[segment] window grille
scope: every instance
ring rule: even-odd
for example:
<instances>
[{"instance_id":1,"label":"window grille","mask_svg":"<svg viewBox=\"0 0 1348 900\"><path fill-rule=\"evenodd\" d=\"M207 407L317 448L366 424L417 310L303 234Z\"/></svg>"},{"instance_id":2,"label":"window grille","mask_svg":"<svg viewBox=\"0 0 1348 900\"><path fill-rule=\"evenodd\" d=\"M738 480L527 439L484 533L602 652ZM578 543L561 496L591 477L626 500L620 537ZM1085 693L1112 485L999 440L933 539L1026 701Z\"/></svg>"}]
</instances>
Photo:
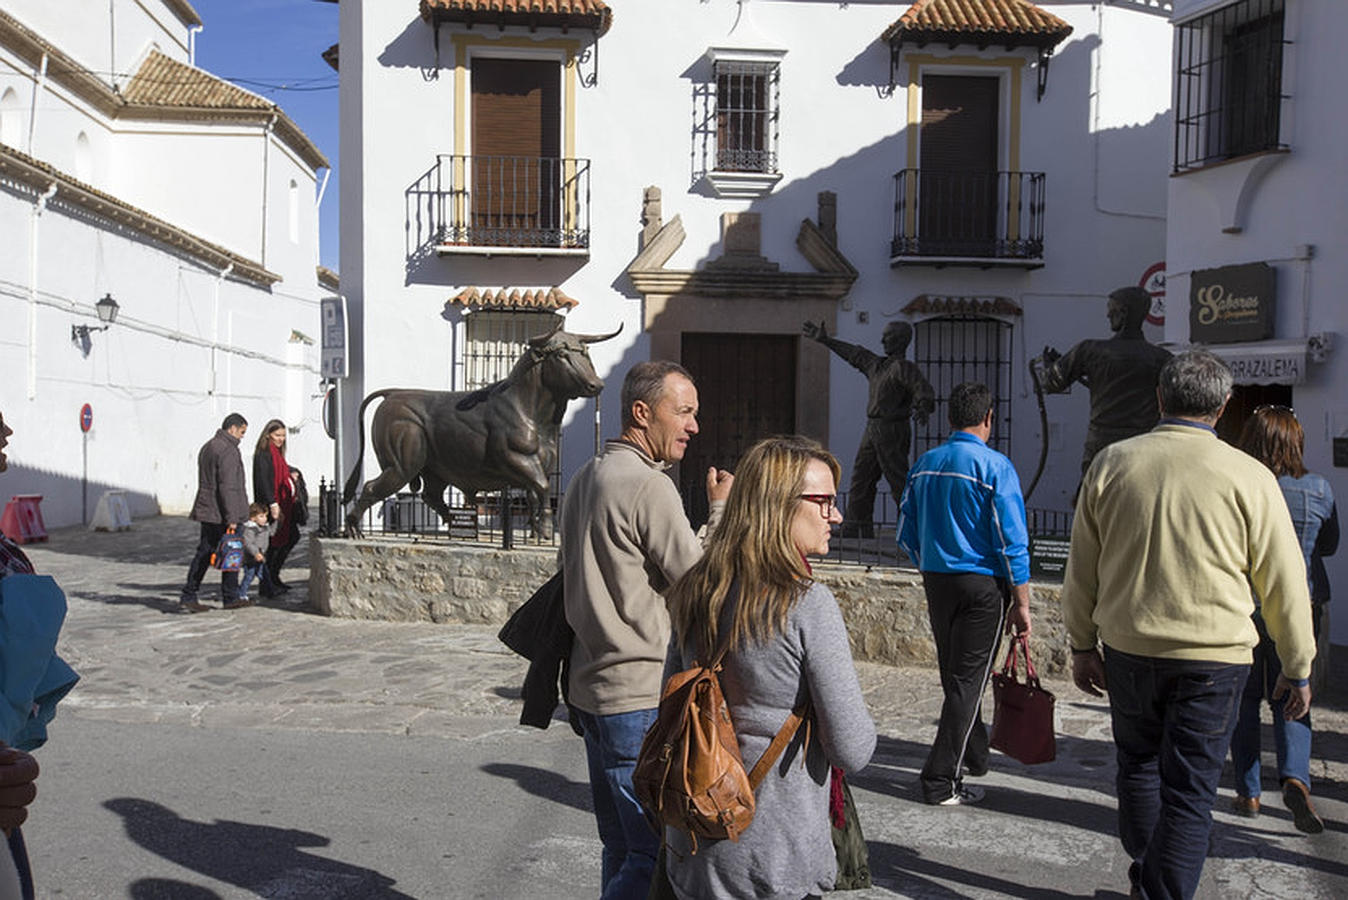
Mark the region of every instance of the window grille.
<instances>
[{"instance_id":1,"label":"window grille","mask_svg":"<svg viewBox=\"0 0 1348 900\"><path fill-rule=\"evenodd\" d=\"M1174 172L1180 172L1244 155L1286 147L1280 141L1284 31L1284 0L1240 0L1177 27L1176 127Z\"/></svg>"},{"instance_id":2,"label":"window grille","mask_svg":"<svg viewBox=\"0 0 1348 900\"><path fill-rule=\"evenodd\" d=\"M719 60L715 64L717 149L715 169L719 171L777 173L777 152L779 109L779 65L775 63L747 62Z\"/></svg>"},{"instance_id":3,"label":"window grille","mask_svg":"<svg viewBox=\"0 0 1348 900\"><path fill-rule=\"evenodd\" d=\"M925 424L914 423L914 457L943 443L949 435L948 399L954 386L964 382L980 382L988 386L994 397L994 426L988 445L1005 454L1010 454L1011 414L1011 326L1001 320L978 316L951 316L929 319L914 324L914 361L932 385L936 396L936 408Z\"/></svg>"},{"instance_id":4,"label":"window grille","mask_svg":"<svg viewBox=\"0 0 1348 900\"><path fill-rule=\"evenodd\" d=\"M529 339L548 332L558 323L560 316L553 312L532 310L503 310L481 309L466 317L466 337L464 351L464 389L471 390L487 386L508 376L512 368L527 349Z\"/></svg>"}]
</instances>

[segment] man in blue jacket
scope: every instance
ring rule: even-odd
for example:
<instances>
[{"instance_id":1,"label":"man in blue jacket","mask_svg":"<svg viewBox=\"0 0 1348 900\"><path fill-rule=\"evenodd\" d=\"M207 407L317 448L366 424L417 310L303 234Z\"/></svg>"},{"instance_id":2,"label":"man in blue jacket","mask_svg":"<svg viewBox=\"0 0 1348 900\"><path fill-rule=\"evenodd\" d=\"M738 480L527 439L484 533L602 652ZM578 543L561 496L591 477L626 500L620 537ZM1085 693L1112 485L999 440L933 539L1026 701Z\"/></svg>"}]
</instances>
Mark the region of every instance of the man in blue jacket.
<instances>
[{"instance_id":1,"label":"man in blue jacket","mask_svg":"<svg viewBox=\"0 0 1348 900\"><path fill-rule=\"evenodd\" d=\"M952 434L946 443L920 456L911 471L901 504L898 541L921 571L937 653L944 699L937 733L920 778L924 802L935 805L957 805L978 802L983 792L962 785L963 770L976 777L987 772L989 757L988 734L981 717L980 705L1003 631L1030 634L1028 535L1019 478L1008 457L986 446L992 430L994 412L991 392L984 384L968 382L953 388L948 405Z\"/></svg>"}]
</instances>

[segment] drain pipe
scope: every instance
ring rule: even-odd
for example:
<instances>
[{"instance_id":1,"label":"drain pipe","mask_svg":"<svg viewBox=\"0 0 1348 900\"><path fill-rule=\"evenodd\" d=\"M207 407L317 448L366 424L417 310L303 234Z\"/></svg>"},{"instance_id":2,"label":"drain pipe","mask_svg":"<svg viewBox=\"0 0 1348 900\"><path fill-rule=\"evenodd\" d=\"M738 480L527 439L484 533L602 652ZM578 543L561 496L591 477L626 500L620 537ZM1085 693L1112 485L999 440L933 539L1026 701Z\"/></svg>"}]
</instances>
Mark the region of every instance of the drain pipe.
<instances>
[{"instance_id":1,"label":"drain pipe","mask_svg":"<svg viewBox=\"0 0 1348 900\"><path fill-rule=\"evenodd\" d=\"M27 375L27 399L32 400L36 398L37 376L37 328L38 294L39 238L39 220L49 201L57 191L57 182L52 182L44 193L35 198L31 221L29 275L28 346Z\"/></svg>"},{"instance_id":2,"label":"drain pipe","mask_svg":"<svg viewBox=\"0 0 1348 900\"><path fill-rule=\"evenodd\" d=\"M264 150L262 171L261 240L260 262L264 269L267 264L268 224L269 206L268 202L269 188L269 172L271 136L277 117L274 112L263 131L264 143Z\"/></svg>"},{"instance_id":3,"label":"drain pipe","mask_svg":"<svg viewBox=\"0 0 1348 900\"><path fill-rule=\"evenodd\" d=\"M39 98L45 87L49 58L47 53L43 52L34 86L30 110L30 119L26 144L26 152L29 156L33 156L34 139L38 118L38 114L40 107Z\"/></svg>"},{"instance_id":4,"label":"drain pipe","mask_svg":"<svg viewBox=\"0 0 1348 900\"><path fill-rule=\"evenodd\" d=\"M222 283L233 270L234 265L231 261L218 273L214 291L212 326L212 338L210 350L210 377L209 394L213 399L215 406L214 412L218 414L219 410L217 387L218 371L217 367L220 338L220 308L221 302L220 295Z\"/></svg>"}]
</instances>

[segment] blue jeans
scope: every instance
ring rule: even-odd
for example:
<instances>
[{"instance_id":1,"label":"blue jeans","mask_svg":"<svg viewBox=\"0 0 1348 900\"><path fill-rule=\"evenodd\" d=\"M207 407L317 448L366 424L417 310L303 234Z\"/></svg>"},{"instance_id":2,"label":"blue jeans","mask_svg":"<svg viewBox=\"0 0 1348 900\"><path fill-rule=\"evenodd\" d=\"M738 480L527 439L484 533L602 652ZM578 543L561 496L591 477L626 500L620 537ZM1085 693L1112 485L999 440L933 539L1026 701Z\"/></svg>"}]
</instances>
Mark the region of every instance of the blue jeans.
<instances>
[{"instance_id":1,"label":"blue jeans","mask_svg":"<svg viewBox=\"0 0 1348 900\"><path fill-rule=\"evenodd\" d=\"M1279 781L1294 778L1310 787L1309 763L1311 740L1311 721L1308 713L1296 721L1286 722L1283 717L1284 698L1272 700L1272 690L1282 670L1274 642L1268 634L1261 615L1257 612L1252 616L1260 636L1260 644L1255 648L1253 668L1242 695L1237 723L1231 742L1231 755L1237 791L1243 797L1259 797L1261 793L1261 747L1260 710L1262 701L1267 700L1272 711L1274 739Z\"/></svg>"},{"instance_id":2,"label":"blue jeans","mask_svg":"<svg viewBox=\"0 0 1348 900\"><path fill-rule=\"evenodd\" d=\"M1219 779L1237 717L1237 706L1251 666L1247 665L1141 657L1105 647L1105 666L1117 760L1116 788L1118 796L1120 838L1133 863L1129 876L1145 900L1193 897L1208 851L1212 809Z\"/></svg>"},{"instance_id":3,"label":"blue jeans","mask_svg":"<svg viewBox=\"0 0 1348 900\"><path fill-rule=\"evenodd\" d=\"M645 900L662 837L650 825L633 793L632 778L637 756L646 732L656 718L657 710L653 708L612 715L597 715L575 710L584 734L593 801L602 847L601 900Z\"/></svg>"},{"instance_id":4,"label":"blue jeans","mask_svg":"<svg viewBox=\"0 0 1348 900\"><path fill-rule=\"evenodd\" d=\"M247 599L249 589L254 579L259 581L260 589L265 593L270 581L266 565L262 562L250 561L245 563L241 571L240 575L237 599L242 600Z\"/></svg>"}]
</instances>

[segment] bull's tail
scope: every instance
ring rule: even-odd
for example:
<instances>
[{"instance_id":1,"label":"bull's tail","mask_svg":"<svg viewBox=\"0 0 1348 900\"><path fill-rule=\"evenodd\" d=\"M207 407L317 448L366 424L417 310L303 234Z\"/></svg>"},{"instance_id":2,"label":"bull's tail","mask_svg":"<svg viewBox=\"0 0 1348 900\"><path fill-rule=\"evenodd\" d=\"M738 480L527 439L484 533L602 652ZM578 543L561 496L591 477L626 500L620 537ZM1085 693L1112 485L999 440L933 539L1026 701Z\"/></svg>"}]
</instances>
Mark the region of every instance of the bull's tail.
<instances>
[{"instance_id":1,"label":"bull's tail","mask_svg":"<svg viewBox=\"0 0 1348 900\"><path fill-rule=\"evenodd\" d=\"M352 502L355 498L363 461L364 445L364 413L368 405L374 400L385 396L396 389L384 389L370 394L363 400L359 408L357 418L359 442L359 451L351 472L344 486L342 498L344 504Z\"/></svg>"}]
</instances>

